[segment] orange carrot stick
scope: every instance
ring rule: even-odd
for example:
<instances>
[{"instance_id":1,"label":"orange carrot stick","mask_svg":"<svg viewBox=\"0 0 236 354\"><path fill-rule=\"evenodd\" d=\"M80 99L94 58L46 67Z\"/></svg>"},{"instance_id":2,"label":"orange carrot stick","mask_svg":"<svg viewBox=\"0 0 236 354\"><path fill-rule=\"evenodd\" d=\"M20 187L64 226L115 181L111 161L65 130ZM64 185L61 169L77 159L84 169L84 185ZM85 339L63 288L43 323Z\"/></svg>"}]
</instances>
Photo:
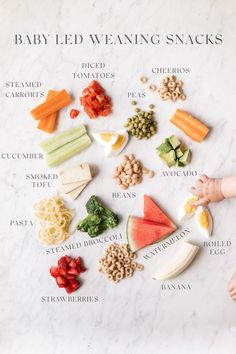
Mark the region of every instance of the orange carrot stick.
<instances>
[{"instance_id":1,"label":"orange carrot stick","mask_svg":"<svg viewBox=\"0 0 236 354\"><path fill-rule=\"evenodd\" d=\"M40 119L38 124L37 128L42 130L48 133L52 133L55 129L55 125L56 126L58 112L55 112L53 113L47 117ZM57 91L49 90L46 99L46 101L50 99L56 95L57 93Z\"/></svg>"},{"instance_id":2,"label":"orange carrot stick","mask_svg":"<svg viewBox=\"0 0 236 354\"><path fill-rule=\"evenodd\" d=\"M209 128L204 124L184 111L177 109L174 115L173 116L170 120L174 125L180 129L193 140L197 142L201 142L206 136L209 132Z\"/></svg>"},{"instance_id":3,"label":"orange carrot stick","mask_svg":"<svg viewBox=\"0 0 236 354\"><path fill-rule=\"evenodd\" d=\"M32 110L31 113L36 120L44 118L68 105L72 102L72 98L71 97L66 91L67 90L63 90L58 92L55 96L48 100L44 102Z\"/></svg>"}]
</instances>

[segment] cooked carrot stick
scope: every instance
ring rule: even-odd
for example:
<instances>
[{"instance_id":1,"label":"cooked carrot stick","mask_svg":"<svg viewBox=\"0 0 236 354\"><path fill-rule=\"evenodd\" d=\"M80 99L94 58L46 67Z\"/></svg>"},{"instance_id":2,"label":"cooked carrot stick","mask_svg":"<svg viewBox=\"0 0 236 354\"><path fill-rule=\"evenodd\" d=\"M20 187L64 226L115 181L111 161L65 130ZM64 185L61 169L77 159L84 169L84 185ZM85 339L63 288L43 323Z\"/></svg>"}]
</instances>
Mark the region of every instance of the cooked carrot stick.
<instances>
[{"instance_id":1,"label":"cooked carrot stick","mask_svg":"<svg viewBox=\"0 0 236 354\"><path fill-rule=\"evenodd\" d=\"M66 91L67 90L63 90L58 92L55 96L48 100L44 102L32 110L31 113L36 120L44 118L55 112L56 112L66 106L72 102L72 98L71 97Z\"/></svg>"},{"instance_id":2,"label":"cooked carrot stick","mask_svg":"<svg viewBox=\"0 0 236 354\"><path fill-rule=\"evenodd\" d=\"M44 118L40 119L38 124L37 128L42 130L48 133L52 133L55 129L55 125L56 126L58 112L55 112L50 115ZM46 101L50 99L56 95L57 93L57 91L49 90L46 99Z\"/></svg>"},{"instance_id":3,"label":"cooked carrot stick","mask_svg":"<svg viewBox=\"0 0 236 354\"><path fill-rule=\"evenodd\" d=\"M209 131L209 128L204 124L184 111L177 109L175 113L171 119L170 120L172 123L180 129L193 140L197 142L200 142L205 138Z\"/></svg>"}]
</instances>

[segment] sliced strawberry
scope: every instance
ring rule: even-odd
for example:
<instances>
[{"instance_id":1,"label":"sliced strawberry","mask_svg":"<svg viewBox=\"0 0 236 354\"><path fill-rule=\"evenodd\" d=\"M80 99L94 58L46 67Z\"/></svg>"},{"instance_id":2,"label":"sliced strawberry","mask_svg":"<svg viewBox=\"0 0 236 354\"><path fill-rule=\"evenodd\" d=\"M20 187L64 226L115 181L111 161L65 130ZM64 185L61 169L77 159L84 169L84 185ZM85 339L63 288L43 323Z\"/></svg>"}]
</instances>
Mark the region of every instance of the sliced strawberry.
<instances>
[{"instance_id":1,"label":"sliced strawberry","mask_svg":"<svg viewBox=\"0 0 236 354\"><path fill-rule=\"evenodd\" d=\"M75 279L71 279L69 282L70 284L73 288L80 283Z\"/></svg>"},{"instance_id":2,"label":"sliced strawberry","mask_svg":"<svg viewBox=\"0 0 236 354\"><path fill-rule=\"evenodd\" d=\"M86 269L83 265L78 265L77 268L78 273L81 273L87 270Z\"/></svg>"},{"instance_id":3,"label":"sliced strawberry","mask_svg":"<svg viewBox=\"0 0 236 354\"><path fill-rule=\"evenodd\" d=\"M61 263L65 263L66 261L66 256L61 257L58 261L58 265L59 267Z\"/></svg>"},{"instance_id":4,"label":"sliced strawberry","mask_svg":"<svg viewBox=\"0 0 236 354\"><path fill-rule=\"evenodd\" d=\"M74 284L71 283L71 285L74 291L78 289L80 285L80 283L76 281L77 282L72 283Z\"/></svg>"},{"instance_id":5,"label":"sliced strawberry","mask_svg":"<svg viewBox=\"0 0 236 354\"><path fill-rule=\"evenodd\" d=\"M73 259L69 256L66 255L65 258L66 258L66 262L69 264Z\"/></svg>"},{"instance_id":6,"label":"sliced strawberry","mask_svg":"<svg viewBox=\"0 0 236 354\"><path fill-rule=\"evenodd\" d=\"M74 291L73 287L69 284L66 286L65 285L65 289L69 295L70 294L74 292Z\"/></svg>"},{"instance_id":7,"label":"sliced strawberry","mask_svg":"<svg viewBox=\"0 0 236 354\"><path fill-rule=\"evenodd\" d=\"M62 276L57 276L56 279L57 285L60 287L66 287L64 286L68 283L67 279Z\"/></svg>"},{"instance_id":8,"label":"sliced strawberry","mask_svg":"<svg viewBox=\"0 0 236 354\"><path fill-rule=\"evenodd\" d=\"M59 266L60 269L62 269L67 272L70 268L68 263L66 262L61 262Z\"/></svg>"},{"instance_id":9,"label":"sliced strawberry","mask_svg":"<svg viewBox=\"0 0 236 354\"><path fill-rule=\"evenodd\" d=\"M70 267L72 268L76 268L77 264L75 260L71 260L69 264Z\"/></svg>"},{"instance_id":10,"label":"sliced strawberry","mask_svg":"<svg viewBox=\"0 0 236 354\"><path fill-rule=\"evenodd\" d=\"M67 272L63 269L60 267L58 271L58 275L65 276L67 275Z\"/></svg>"},{"instance_id":11,"label":"sliced strawberry","mask_svg":"<svg viewBox=\"0 0 236 354\"><path fill-rule=\"evenodd\" d=\"M76 275L72 274L67 274L66 277L69 281L76 279Z\"/></svg>"},{"instance_id":12,"label":"sliced strawberry","mask_svg":"<svg viewBox=\"0 0 236 354\"><path fill-rule=\"evenodd\" d=\"M67 272L67 274L78 275L79 275L79 273L77 269L75 268L70 268Z\"/></svg>"},{"instance_id":13,"label":"sliced strawberry","mask_svg":"<svg viewBox=\"0 0 236 354\"><path fill-rule=\"evenodd\" d=\"M50 272L51 276L56 278L59 274L59 272L58 267L54 266L53 265L50 269Z\"/></svg>"},{"instance_id":14,"label":"sliced strawberry","mask_svg":"<svg viewBox=\"0 0 236 354\"><path fill-rule=\"evenodd\" d=\"M82 264L82 259L79 255L76 259L76 264L78 265Z\"/></svg>"}]
</instances>

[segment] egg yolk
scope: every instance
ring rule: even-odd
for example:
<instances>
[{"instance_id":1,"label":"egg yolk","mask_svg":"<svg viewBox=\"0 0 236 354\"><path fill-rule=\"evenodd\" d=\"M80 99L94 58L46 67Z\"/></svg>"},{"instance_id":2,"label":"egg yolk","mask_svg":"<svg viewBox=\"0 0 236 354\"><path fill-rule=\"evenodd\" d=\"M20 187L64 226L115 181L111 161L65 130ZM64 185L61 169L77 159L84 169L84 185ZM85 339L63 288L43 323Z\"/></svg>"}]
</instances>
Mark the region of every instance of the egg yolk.
<instances>
[{"instance_id":1,"label":"egg yolk","mask_svg":"<svg viewBox=\"0 0 236 354\"><path fill-rule=\"evenodd\" d=\"M124 136L119 134L117 141L112 146L112 150L116 150L120 148L122 146L125 139L125 138Z\"/></svg>"},{"instance_id":2,"label":"egg yolk","mask_svg":"<svg viewBox=\"0 0 236 354\"><path fill-rule=\"evenodd\" d=\"M206 211L202 211L199 215L198 218L199 222L202 227L207 229L209 225L209 216L207 212Z\"/></svg>"},{"instance_id":3,"label":"egg yolk","mask_svg":"<svg viewBox=\"0 0 236 354\"><path fill-rule=\"evenodd\" d=\"M112 133L106 132L108 133L102 133L100 134L103 141L108 142L114 137L114 134Z\"/></svg>"},{"instance_id":4,"label":"egg yolk","mask_svg":"<svg viewBox=\"0 0 236 354\"><path fill-rule=\"evenodd\" d=\"M189 199L185 204L184 209L186 214L191 214L196 210L196 206L190 205L190 203L195 201L199 198L192 197L194 198Z\"/></svg>"}]
</instances>

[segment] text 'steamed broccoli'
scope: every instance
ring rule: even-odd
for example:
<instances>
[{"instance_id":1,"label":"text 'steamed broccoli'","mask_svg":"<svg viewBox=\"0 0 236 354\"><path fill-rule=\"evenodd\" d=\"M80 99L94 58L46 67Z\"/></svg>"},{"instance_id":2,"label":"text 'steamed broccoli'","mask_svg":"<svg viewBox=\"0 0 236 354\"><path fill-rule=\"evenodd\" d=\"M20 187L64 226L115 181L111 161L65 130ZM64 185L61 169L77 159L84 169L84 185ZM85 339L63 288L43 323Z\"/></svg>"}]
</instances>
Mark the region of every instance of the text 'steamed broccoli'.
<instances>
[{"instance_id":1,"label":"text 'steamed broccoli'","mask_svg":"<svg viewBox=\"0 0 236 354\"><path fill-rule=\"evenodd\" d=\"M86 217L77 225L77 229L83 232L88 233L91 237L95 237L99 235L106 230L110 228L113 228L118 225L119 219L117 215L107 208L98 200L96 196L91 196L86 205L86 209L88 213L87 217Z\"/></svg>"}]
</instances>

